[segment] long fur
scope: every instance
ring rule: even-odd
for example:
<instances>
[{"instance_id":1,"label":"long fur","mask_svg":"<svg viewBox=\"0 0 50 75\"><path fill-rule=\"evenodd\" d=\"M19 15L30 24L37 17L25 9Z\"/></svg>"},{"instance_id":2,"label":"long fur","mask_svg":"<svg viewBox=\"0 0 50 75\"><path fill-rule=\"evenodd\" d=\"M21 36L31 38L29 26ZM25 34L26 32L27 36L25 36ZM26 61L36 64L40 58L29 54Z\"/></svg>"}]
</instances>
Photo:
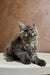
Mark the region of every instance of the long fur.
<instances>
[{"instance_id":1,"label":"long fur","mask_svg":"<svg viewBox=\"0 0 50 75\"><path fill-rule=\"evenodd\" d=\"M17 37L12 41L11 41L6 50L5 57L6 55L6 60L9 61L15 61L19 59L22 63L26 64L30 64L31 62L40 66L45 66L46 64L47 63L43 60L38 58L36 51L37 49L38 41L37 36L38 38L38 33L37 29L35 25L35 24L34 20L30 25L27 25L27 26L20 22L19 21L20 32L18 37Z\"/></svg>"}]
</instances>

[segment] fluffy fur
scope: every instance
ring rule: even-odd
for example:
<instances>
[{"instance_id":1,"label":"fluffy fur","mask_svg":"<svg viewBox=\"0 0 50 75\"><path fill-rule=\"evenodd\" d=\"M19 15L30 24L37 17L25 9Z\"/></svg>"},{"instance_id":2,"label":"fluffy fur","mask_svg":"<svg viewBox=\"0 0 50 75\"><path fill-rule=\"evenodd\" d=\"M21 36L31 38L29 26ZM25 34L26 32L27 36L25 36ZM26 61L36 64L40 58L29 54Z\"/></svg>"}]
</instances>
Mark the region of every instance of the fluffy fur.
<instances>
[{"instance_id":1,"label":"fluffy fur","mask_svg":"<svg viewBox=\"0 0 50 75\"><path fill-rule=\"evenodd\" d=\"M37 39L38 33L37 29L35 25L35 24L34 20L30 25L27 25L27 26L20 22L19 21L20 32L18 37L17 37L12 41L11 41L6 50L5 57L6 55L6 60L9 61L15 61L19 59L22 63L26 64L30 64L31 62L40 66L45 66L46 64L47 63L43 60L38 58L36 51L37 50L38 40Z\"/></svg>"}]
</instances>

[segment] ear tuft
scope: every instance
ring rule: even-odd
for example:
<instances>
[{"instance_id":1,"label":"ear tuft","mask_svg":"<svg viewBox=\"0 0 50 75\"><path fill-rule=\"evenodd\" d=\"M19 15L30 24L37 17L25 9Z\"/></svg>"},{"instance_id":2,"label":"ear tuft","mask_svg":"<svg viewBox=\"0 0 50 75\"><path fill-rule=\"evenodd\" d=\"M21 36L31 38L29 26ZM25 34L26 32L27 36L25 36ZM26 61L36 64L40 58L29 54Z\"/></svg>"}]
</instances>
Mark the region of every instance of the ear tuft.
<instances>
[{"instance_id":1,"label":"ear tuft","mask_svg":"<svg viewBox=\"0 0 50 75\"><path fill-rule=\"evenodd\" d=\"M35 26L35 20L33 20L30 25Z\"/></svg>"},{"instance_id":2,"label":"ear tuft","mask_svg":"<svg viewBox=\"0 0 50 75\"><path fill-rule=\"evenodd\" d=\"M20 29L24 29L25 27L25 26L22 22L18 22Z\"/></svg>"}]
</instances>

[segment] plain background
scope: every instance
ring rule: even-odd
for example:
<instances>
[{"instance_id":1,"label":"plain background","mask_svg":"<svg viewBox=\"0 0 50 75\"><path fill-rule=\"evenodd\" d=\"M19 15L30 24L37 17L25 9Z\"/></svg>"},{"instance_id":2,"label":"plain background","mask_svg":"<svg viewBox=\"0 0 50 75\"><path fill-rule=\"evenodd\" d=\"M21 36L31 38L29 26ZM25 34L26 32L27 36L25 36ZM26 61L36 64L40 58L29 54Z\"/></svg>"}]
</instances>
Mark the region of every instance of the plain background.
<instances>
[{"instance_id":1,"label":"plain background","mask_svg":"<svg viewBox=\"0 0 50 75\"><path fill-rule=\"evenodd\" d=\"M7 50L5 49L9 42L14 39L14 37L18 35L19 34L19 30L18 21L22 21L26 26L28 24L29 25L33 19L35 20L36 24L37 27L39 32L39 36L38 41L39 39L38 51L45 52L50 52L50 0L0 0L0 52L3 52Z\"/></svg>"}]
</instances>

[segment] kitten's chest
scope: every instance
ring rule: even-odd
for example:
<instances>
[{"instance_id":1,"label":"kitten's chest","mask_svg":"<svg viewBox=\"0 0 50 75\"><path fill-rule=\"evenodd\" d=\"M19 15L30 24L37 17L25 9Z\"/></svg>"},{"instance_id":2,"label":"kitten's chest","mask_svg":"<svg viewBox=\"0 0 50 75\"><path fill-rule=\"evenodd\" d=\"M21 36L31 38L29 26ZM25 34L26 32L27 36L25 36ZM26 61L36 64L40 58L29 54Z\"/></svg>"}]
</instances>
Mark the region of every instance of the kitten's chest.
<instances>
[{"instance_id":1,"label":"kitten's chest","mask_svg":"<svg viewBox=\"0 0 50 75\"><path fill-rule=\"evenodd\" d=\"M30 46L34 48L34 43L36 42L32 41L30 44Z\"/></svg>"},{"instance_id":2,"label":"kitten's chest","mask_svg":"<svg viewBox=\"0 0 50 75\"><path fill-rule=\"evenodd\" d=\"M32 52L32 48L30 44L27 43L24 45L24 49L27 51Z\"/></svg>"},{"instance_id":3,"label":"kitten's chest","mask_svg":"<svg viewBox=\"0 0 50 75\"><path fill-rule=\"evenodd\" d=\"M31 45L27 43L27 44L24 45L24 50L30 55L32 52L33 51Z\"/></svg>"}]
</instances>

